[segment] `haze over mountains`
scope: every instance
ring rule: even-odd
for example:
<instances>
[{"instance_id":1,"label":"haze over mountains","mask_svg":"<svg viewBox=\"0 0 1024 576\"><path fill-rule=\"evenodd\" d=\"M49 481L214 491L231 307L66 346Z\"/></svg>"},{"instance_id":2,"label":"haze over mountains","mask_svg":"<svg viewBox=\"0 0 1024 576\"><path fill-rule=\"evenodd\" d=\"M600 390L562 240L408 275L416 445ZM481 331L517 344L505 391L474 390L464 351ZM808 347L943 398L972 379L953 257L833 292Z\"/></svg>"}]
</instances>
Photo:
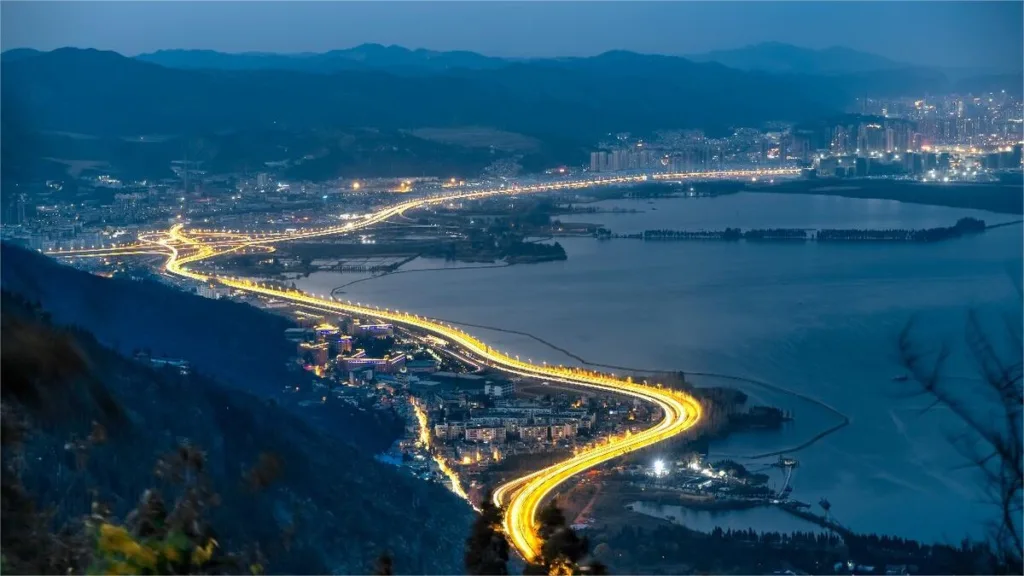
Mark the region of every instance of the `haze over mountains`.
<instances>
[{"instance_id":1,"label":"haze over mountains","mask_svg":"<svg viewBox=\"0 0 1024 576\"><path fill-rule=\"evenodd\" d=\"M199 68L233 70L277 69L310 72L331 73L346 70L363 70L382 69L394 72L417 73L428 73L454 69L466 69L477 70L501 68L509 65L513 60L487 56L468 51L448 51L442 52L423 49L409 49L399 46L386 46L378 44L364 44L352 48L335 50L321 53L276 54L272 53L227 53L208 50L161 50L136 56L140 60L169 67L193 69Z\"/></svg>"},{"instance_id":2,"label":"haze over mountains","mask_svg":"<svg viewBox=\"0 0 1024 576\"><path fill-rule=\"evenodd\" d=\"M747 46L735 49L713 51L686 56L690 59L699 62L716 62L733 68L778 73L817 74L837 74L915 68L911 65L894 61L884 57L838 46L817 50L803 48L783 43L771 42Z\"/></svg>"},{"instance_id":3,"label":"haze over mountains","mask_svg":"<svg viewBox=\"0 0 1024 576\"><path fill-rule=\"evenodd\" d=\"M227 53L208 50L172 49L140 54L137 59L169 67L222 69L229 70L280 69L316 72L332 72L355 69L384 69L395 72L431 72L461 68L478 70L501 68L517 62L562 61L580 60L582 58L505 58L488 56L469 51L438 51L423 49L410 49L395 45L363 44L355 47L319 53L278 54L253 52ZM904 63L874 54L837 46L816 50L779 42L766 42L732 49L690 54L681 57L696 62L713 62L740 70L795 74L844 74L927 67ZM977 67L976 74L994 72L988 67Z\"/></svg>"},{"instance_id":4,"label":"haze over mountains","mask_svg":"<svg viewBox=\"0 0 1024 576\"><path fill-rule=\"evenodd\" d=\"M363 44L355 47L318 53L279 54L250 52L244 53L228 53L205 50L171 49L137 55L137 59L170 67L195 69L200 68L235 70L274 69L322 72L357 69L382 69L410 72L435 71L460 68L471 69L492 69L505 67L516 62L573 61L582 58L515 59L492 57L468 51L438 51L371 44ZM688 55L683 58L696 62L715 62L732 68L777 73L820 74L851 73L911 68L916 66L896 62L884 57L840 47L814 50L781 43L764 43L735 49Z\"/></svg>"},{"instance_id":5,"label":"haze over mountains","mask_svg":"<svg viewBox=\"0 0 1024 576\"><path fill-rule=\"evenodd\" d=\"M648 133L663 129L699 128L715 135L739 126L759 127L770 121L805 121L843 110L862 96L923 95L955 87L943 73L845 49L811 50L779 44L764 44L740 49L685 58L614 51L587 58L508 60L463 51L441 52L369 44L318 54L229 54L199 50L167 50L130 58L111 52L67 48L46 52L18 48L2 53L2 92L5 177L53 173L45 158L107 162L113 170L141 176L182 156L184 146L173 139L204 140L196 158L215 170L258 169L263 163L306 157L316 169L299 175L330 178L344 168L361 175L414 174L442 168L464 175L506 155L519 155L526 169L540 169L558 163L580 163L599 138L618 131ZM424 140L415 129L478 126L528 136L538 144L527 150L496 150L481 142L471 145ZM1020 74L967 79L959 89L1021 89Z\"/></svg>"}]
</instances>

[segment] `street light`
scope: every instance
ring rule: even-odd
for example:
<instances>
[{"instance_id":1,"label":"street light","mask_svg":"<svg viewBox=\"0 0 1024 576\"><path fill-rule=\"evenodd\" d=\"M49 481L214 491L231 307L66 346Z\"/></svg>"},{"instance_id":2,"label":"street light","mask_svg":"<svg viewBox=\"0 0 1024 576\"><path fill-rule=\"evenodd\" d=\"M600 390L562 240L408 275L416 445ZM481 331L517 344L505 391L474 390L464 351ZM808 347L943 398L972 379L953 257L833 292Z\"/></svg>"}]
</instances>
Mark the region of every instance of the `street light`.
<instances>
[{"instance_id":1,"label":"street light","mask_svg":"<svg viewBox=\"0 0 1024 576\"><path fill-rule=\"evenodd\" d=\"M660 459L655 461L653 467L655 476L658 477L665 475L666 471L665 463Z\"/></svg>"}]
</instances>

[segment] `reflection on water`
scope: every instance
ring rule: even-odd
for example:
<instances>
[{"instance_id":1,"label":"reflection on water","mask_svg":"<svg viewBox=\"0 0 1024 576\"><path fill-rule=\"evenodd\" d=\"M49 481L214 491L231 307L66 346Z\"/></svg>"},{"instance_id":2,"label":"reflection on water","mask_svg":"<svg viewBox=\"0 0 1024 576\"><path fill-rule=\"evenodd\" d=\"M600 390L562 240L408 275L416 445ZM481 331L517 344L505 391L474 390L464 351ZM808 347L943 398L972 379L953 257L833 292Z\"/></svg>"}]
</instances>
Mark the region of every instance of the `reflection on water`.
<instances>
[{"instance_id":1,"label":"reflection on water","mask_svg":"<svg viewBox=\"0 0 1024 576\"><path fill-rule=\"evenodd\" d=\"M345 298L446 319L528 332L597 363L740 376L794 390L831 405L852 419L849 426L794 455L802 463L793 480L794 498L809 503L828 497L836 519L854 530L877 531L924 539L957 541L967 533L980 534L988 513L972 476L945 438L959 429L946 413L919 413L926 401L906 395L908 384L891 380L903 371L897 360L896 338L909 319L916 316L924 338L963 342L966 309L976 306L989 315L1020 314L1020 301L1011 279L1021 277L1021 226L1007 226L981 235L933 244L863 244L596 241L589 238L561 238L568 261L507 267L432 271L390 275L349 286ZM994 223L1013 218L967 210L838 198L742 194L711 199L657 200L658 211L639 214L586 214L578 217L624 232L655 228L791 227L918 227L948 225L969 214ZM755 400L794 411L795 420L778 433L736 435L712 446L713 455L737 458L798 445L837 419L812 403L744 384ZM471 328L495 347L538 361L570 364L572 358L524 335ZM295 282L304 289L323 294L350 280L346 274L319 273ZM961 348L949 359L949 370L956 375L971 374L974 365ZM705 377L698 384L721 384Z\"/></svg>"},{"instance_id":2,"label":"reflection on water","mask_svg":"<svg viewBox=\"0 0 1024 576\"><path fill-rule=\"evenodd\" d=\"M670 521L676 524L701 532L710 532L716 527L720 527L724 530L745 530L752 529L758 532L776 531L781 532L816 532L825 531L820 526L790 514L776 506L766 506L729 511L694 510L675 505L667 505L650 502L638 501L629 505L634 512Z\"/></svg>"}]
</instances>

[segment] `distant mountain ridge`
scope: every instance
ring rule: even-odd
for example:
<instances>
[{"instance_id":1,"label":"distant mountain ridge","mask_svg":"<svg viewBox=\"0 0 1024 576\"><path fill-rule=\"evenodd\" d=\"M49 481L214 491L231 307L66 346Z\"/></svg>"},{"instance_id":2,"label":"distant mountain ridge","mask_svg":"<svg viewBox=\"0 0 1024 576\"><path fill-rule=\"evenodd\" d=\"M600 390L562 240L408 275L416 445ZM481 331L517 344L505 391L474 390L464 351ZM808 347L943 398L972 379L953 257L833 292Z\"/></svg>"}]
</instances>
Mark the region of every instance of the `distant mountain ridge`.
<instances>
[{"instance_id":1,"label":"distant mountain ridge","mask_svg":"<svg viewBox=\"0 0 1024 576\"><path fill-rule=\"evenodd\" d=\"M481 70L503 68L517 62L576 62L602 58L609 54L627 52L614 50L593 56L568 58L557 57L522 59L492 57L469 51L439 51L369 43L321 53L268 53L256 52L228 53L206 50L172 49L137 55L136 59L169 67L193 69L199 68L234 70L274 69L329 73L342 70L373 69L431 72L455 69ZM735 49L715 51L680 57L695 62L714 62L739 70L775 73L815 74L854 73L919 67L894 61L884 57L839 46L816 50L778 42L766 42ZM680 56L644 55L648 57L676 58Z\"/></svg>"},{"instance_id":2,"label":"distant mountain ridge","mask_svg":"<svg viewBox=\"0 0 1024 576\"><path fill-rule=\"evenodd\" d=\"M729 67L743 70L776 73L811 74L847 74L923 67L897 62L886 57L837 46L816 50L778 42L766 42L734 49L713 51L685 56L692 60L702 62L717 62Z\"/></svg>"},{"instance_id":3,"label":"distant mountain ridge","mask_svg":"<svg viewBox=\"0 0 1024 576\"><path fill-rule=\"evenodd\" d=\"M3 107L18 114L12 121L31 129L126 135L213 131L272 125L303 129L349 126L408 129L427 126L487 126L526 134L591 139L612 130L644 131L665 128L755 125L768 120L798 118L833 109L843 95L827 89L813 92L791 79L742 72L714 64L698 64L679 58L612 52L590 58L557 61L515 62L496 69L451 69L438 74L398 75L381 70L345 70L330 74L311 74L293 70L222 70L169 68L110 52L64 48L3 63ZM609 77L629 79L629 83L607 82ZM644 101L644 106L629 106L629 101Z\"/></svg>"},{"instance_id":4,"label":"distant mountain ridge","mask_svg":"<svg viewBox=\"0 0 1024 576\"><path fill-rule=\"evenodd\" d=\"M322 53L301 53L287 54L252 52L238 53L227 53L208 50L171 49L138 55L136 59L172 68L236 70L288 70L306 72L331 73L348 70L382 70L429 73L461 68L477 70L499 68L510 64L512 60L486 56L470 51L437 51L422 49L410 49L395 45L363 44L352 48L333 50Z\"/></svg>"},{"instance_id":5,"label":"distant mountain ridge","mask_svg":"<svg viewBox=\"0 0 1024 576\"><path fill-rule=\"evenodd\" d=\"M147 135L205 143L206 159L229 171L260 168L265 162L310 158L310 177L432 175L477 173L488 163L511 156L478 141L475 150L415 137L417 129L492 129L526 136L540 145L522 164L534 171L562 163L583 164L588 150L609 133L626 131L641 134L668 129L699 129L718 137L737 127L757 127L771 121L801 122L842 111L858 97L935 94L954 86L941 72L918 67L830 74L749 72L714 62L697 62L681 57L613 51L590 57L520 60L498 59L467 52L438 52L368 45L317 55L225 54L209 51L168 51L148 55L168 63L164 65L107 51L67 48L50 51L9 50L0 57L0 104L4 109L0 133L4 181L59 177L63 169L48 160L106 162L113 171L134 177L165 176L169 161L182 155L182 145L138 138ZM957 89L1020 90L1019 75L963 79Z\"/></svg>"}]
</instances>

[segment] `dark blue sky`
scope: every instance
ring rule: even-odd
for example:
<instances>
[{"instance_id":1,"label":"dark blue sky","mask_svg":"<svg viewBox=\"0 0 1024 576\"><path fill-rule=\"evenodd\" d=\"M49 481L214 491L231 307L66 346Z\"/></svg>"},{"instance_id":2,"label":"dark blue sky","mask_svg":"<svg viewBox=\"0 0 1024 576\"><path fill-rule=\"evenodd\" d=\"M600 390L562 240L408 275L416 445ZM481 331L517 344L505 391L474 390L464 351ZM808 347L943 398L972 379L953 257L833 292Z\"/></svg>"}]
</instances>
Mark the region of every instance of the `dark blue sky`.
<instances>
[{"instance_id":1,"label":"dark blue sky","mask_svg":"<svg viewBox=\"0 0 1024 576\"><path fill-rule=\"evenodd\" d=\"M993 66L1022 69L1024 2L694 2L690 3L554 2L270 2L243 1L223 2L79 2L28 1L0 3L0 46L51 49L67 45L115 50L130 55L166 48L205 48L231 52L246 51L294 52L323 51L371 42L444 50L463 49L499 56L553 56L590 55L613 49L677 55L737 47L764 41L778 41L813 48L841 45L911 63L953 67Z\"/></svg>"}]
</instances>

